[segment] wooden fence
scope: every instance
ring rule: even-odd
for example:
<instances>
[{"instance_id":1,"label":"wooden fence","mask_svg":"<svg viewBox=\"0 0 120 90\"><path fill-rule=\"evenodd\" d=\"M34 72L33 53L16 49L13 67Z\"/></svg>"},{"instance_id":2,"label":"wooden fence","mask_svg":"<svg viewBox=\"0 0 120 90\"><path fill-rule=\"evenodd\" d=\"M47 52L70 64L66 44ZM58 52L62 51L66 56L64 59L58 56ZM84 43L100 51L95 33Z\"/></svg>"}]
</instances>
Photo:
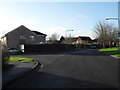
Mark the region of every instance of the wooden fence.
<instances>
[{"instance_id":1,"label":"wooden fence","mask_svg":"<svg viewBox=\"0 0 120 90\"><path fill-rule=\"evenodd\" d=\"M26 53L34 53L47 52L61 52L75 50L76 48L76 46L74 45L60 44L42 44L40 45L26 45L24 46L25 52Z\"/></svg>"}]
</instances>

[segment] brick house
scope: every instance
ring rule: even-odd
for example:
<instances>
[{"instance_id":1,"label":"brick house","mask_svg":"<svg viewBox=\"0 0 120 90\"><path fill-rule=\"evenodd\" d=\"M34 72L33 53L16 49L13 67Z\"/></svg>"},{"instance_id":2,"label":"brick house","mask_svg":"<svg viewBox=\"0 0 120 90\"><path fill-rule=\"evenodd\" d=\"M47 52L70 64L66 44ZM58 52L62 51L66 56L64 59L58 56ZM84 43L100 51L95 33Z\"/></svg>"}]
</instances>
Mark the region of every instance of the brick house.
<instances>
[{"instance_id":1,"label":"brick house","mask_svg":"<svg viewBox=\"0 0 120 90\"><path fill-rule=\"evenodd\" d=\"M98 39L94 39L93 41L92 39L92 44L98 44Z\"/></svg>"},{"instance_id":2,"label":"brick house","mask_svg":"<svg viewBox=\"0 0 120 90\"><path fill-rule=\"evenodd\" d=\"M26 27L22 25L20 26L19 27L15 29L10 32L9 31L6 35L5 33L5 36L2 37L2 42L8 46L8 48L15 48L19 50L20 50L20 46L22 45L29 44L41 44L46 42L46 36L48 35L39 32L37 31L32 31Z\"/></svg>"},{"instance_id":3,"label":"brick house","mask_svg":"<svg viewBox=\"0 0 120 90\"><path fill-rule=\"evenodd\" d=\"M89 37L83 36L79 36L76 41L77 44L81 44L92 43L92 39Z\"/></svg>"},{"instance_id":4,"label":"brick house","mask_svg":"<svg viewBox=\"0 0 120 90\"><path fill-rule=\"evenodd\" d=\"M90 37L84 36L78 36L80 37L76 37L66 38L64 42L62 43L67 44L80 44L93 43L93 41Z\"/></svg>"},{"instance_id":5,"label":"brick house","mask_svg":"<svg viewBox=\"0 0 120 90\"><path fill-rule=\"evenodd\" d=\"M69 37L71 38L66 38L63 42L63 43L68 44L76 44L77 37Z\"/></svg>"}]
</instances>

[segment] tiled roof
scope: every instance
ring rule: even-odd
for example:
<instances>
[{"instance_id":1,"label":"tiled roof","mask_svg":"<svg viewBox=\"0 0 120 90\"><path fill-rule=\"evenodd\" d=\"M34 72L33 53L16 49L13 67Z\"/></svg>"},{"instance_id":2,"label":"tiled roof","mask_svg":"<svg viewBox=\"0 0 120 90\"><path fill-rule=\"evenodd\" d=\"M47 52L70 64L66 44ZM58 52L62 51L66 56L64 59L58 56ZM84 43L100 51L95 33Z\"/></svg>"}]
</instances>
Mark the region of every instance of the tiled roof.
<instances>
[{"instance_id":1,"label":"tiled roof","mask_svg":"<svg viewBox=\"0 0 120 90\"><path fill-rule=\"evenodd\" d=\"M87 40L91 41L91 38L90 37L80 36L78 37L81 38L83 40Z\"/></svg>"},{"instance_id":2,"label":"tiled roof","mask_svg":"<svg viewBox=\"0 0 120 90\"><path fill-rule=\"evenodd\" d=\"M36 31L31 31L37 35L47 35L40 32Z\"/></svg>"},{"instance_id":3,"label":"tiled roof","mask_svg":"<svg viewBox=\"0 0 120 90\"><path fill-rule=\"evenodd\" d=\"M13 32L15 30L19 30L25 28L29 30L35 34L38 35L46 35L47 37L47 35L37 31L32 31L23 25L20 26L9 32L5 34L5 36L11 32ZM4 36L3 35L3 37L4 37Z\"/></svg>"}]
</instances>

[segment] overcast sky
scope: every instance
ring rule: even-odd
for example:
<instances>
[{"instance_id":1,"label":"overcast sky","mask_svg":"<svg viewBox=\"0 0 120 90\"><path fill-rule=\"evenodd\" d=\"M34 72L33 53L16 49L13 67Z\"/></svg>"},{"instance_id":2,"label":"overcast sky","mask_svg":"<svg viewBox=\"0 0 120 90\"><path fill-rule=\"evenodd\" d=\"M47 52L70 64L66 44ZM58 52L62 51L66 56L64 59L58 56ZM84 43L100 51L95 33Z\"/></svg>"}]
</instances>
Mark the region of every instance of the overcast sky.
<instances>
[{"instance_id":1,"label":"overcast sky","mask_svg":"<svg viewBox=\"0 0 120 90\"><path fill-rule=\"evenodd\" d=\"M65 35L66 30L73 30L75 31L67 32L68 36L71 32L71 35L75 37L80 36L90 36L91 38L95 38L93 30L94 30L94 26L98 20L105 20L105 18L110 17L118 17L118 3L116 2L0 2L0 36L2 36L6 33L20 26L20 25L24 25L28 28L32 30L35 30L44 33L48 35L48 38L52 33L56 33L60 35L61 36L65 36L66 34ZM117 26L117 21L113 20L109 20L108 23L112 23Z\"/></svg>"}]
</instances>

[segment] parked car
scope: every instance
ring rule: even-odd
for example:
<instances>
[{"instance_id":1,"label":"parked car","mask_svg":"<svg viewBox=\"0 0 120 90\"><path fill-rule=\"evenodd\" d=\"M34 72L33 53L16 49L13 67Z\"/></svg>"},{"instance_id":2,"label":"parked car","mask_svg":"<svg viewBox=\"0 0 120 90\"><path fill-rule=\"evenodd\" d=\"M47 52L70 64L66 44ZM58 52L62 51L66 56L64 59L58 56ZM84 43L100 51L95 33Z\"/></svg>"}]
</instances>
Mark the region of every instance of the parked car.
<instances>
[{"instance_id":1,"label":"parked car","mask_svg":"<svg viewBox=\"0 0 120 90\"><path fill-rule=\"evenodd\" d=\"M98 47L94 46L91 46L91 48L96 49Z\"/></svg>"},{"instance_id":2,"label":"parked car","mask_svg":"<svg viewBox=\"0 0 120 90\"><path fill-rule=\"evenodd\" d=\"M11 54L17 54L19 51L15 48L11 48L7 50L9 51L8 52Z\"/></svg>"}]
</instances>

